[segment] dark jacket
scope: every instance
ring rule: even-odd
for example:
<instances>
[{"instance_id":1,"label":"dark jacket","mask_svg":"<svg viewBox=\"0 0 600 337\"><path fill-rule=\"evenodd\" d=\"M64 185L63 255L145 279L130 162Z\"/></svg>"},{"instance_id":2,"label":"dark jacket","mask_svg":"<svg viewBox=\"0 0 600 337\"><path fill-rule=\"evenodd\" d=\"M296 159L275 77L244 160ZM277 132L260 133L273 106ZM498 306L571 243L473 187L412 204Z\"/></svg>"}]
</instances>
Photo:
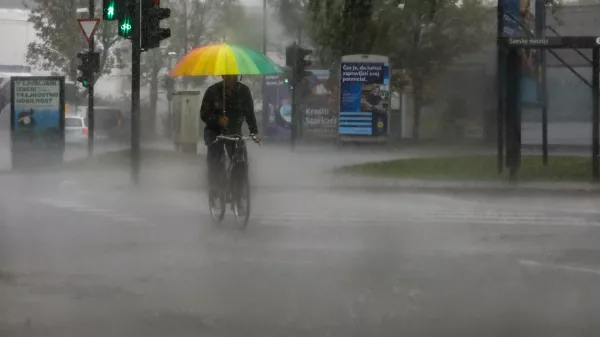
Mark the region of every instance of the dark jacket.
<instances>
[{"instance_id":1,"label":"dark jacket","mask_svg":"<svg viewBox=\"0 0 600 337\"><path fill-rule=\"evenodd\" d=\"M241 134L244 120L247 122L250 133L254 134L258 133L257 123L254 111L254 105L250 90L245 84L238 82L231 92L225 96L225 110L223 107L223 81L210 86L206 91L203 98L200 112L202 121L206 122L206 127L219 134L223 132L227 134ZM223 116L224 110L226 115L229 119L229 125L227 130L222 130L218 124L219 116Z\"/></svg>"}]
</instances>

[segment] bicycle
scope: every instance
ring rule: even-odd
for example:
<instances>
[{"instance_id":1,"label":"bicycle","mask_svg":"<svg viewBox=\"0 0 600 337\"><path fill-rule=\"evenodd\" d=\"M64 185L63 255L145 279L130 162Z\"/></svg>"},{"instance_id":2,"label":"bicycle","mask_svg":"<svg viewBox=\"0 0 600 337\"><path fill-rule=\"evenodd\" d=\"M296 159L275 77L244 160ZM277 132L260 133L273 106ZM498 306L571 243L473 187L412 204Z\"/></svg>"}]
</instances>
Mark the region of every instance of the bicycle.
<instances>
[{"instance_id":1,"label":"bicycle","mask_svg":"<svg viewBox=\"0 0 600 337\"><path fill-rule=\"evenodd\" d=\"M250 139L254 140L254 137L246 137L238 135L228 135L230 136L218 135L213 144L224 140L233 142L232 155L224 155L221 160L225 161L230 158L229 164L225 172L220 177L218 192L213 188L209 188L209 206L212 219L218 225L224 217L227 205L230 204L237 223L243 227L247 225L250 214L250 193L248 173L248 161L245 141ZM219 209L216 207L218 202Z\"/></svg>"}]
</instances>

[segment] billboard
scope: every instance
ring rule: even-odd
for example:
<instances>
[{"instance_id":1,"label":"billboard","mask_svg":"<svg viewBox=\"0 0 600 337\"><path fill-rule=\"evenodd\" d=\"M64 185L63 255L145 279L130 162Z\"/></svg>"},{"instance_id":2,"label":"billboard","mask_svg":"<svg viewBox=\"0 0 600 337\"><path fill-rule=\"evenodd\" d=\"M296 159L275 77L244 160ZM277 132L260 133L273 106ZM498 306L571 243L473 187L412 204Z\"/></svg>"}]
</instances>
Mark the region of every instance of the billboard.
<instances>
[{"instance_id":1,"label":"billboard","mask_svg":"<svg viewBox=\"0 0 600 337\"><path fill-rule=\"evenodd\" d=\"M61 161L64 149L64 116L65 112L64 89L64 77L11 77L11 120L13 165L24 161L49 162Z\"/></svg>"},{"instance_id":2,"label":"billboard","mask_svg":"<svg viewBox=\"0 0 600 337\"><path fill-rule=\"evenodd\" d=\"M336 101L335 88L331 88L327 85L330 78L330 73L328 70L312 69L312 75L307 78L307 93L299 99L299 108L303 118L303 137L314 139L332 139L337 136L338 114Z\"/></svg>"},{"instance_id":3,"label":"billboard","mask_svg":"<svg viewBox=\"0 0 600 337\"><path fill-rule=\"evenodd\" d=\"M387 136L389 117L389 97L390 71L388 58L374 55L364 55L362 56L343 56L341 65L339 97L339 107L340 111L338 129L339 135L362 136Z\"/></svg>"},{"instance_id":4,"label":"billboard","mask_svg":"<svg viewBox=\"0 0 600 337\"><path fill-rule=\"evenodd\" d=\"M337 134L337 102L335 94L332 94L332 89L327 87L330 74L328 70L318 69L310 69L311 75L304 80L297 93L297 109L303 120L302 137L311 139L334 138ZM292 109L290 86L284 75L271 75L265 77L266 104L264 106L268 120L266 135L275 139L289 140L291 136Z\"/></svg>"},{"instance_id":5,"label":"billboard","mask_svg":"<svg viewBox=\"0 0 600 337\"><path fill-rule=\"evenodd\" d=\"M525 103L539 103L541 100L538 93L540 64L540 50L531 48L524 48L519 50L521 58L520 88L521 94L521 101ZM535 0L520 0L519 14L520 14L519 18L522 24L521 29L526 29L521 36L536 36L535 17L536 16L535 9Z\"/></svg>"},{"instance_id":6,"label":"billboard","mask_svg":"<svg viewBox=\"0 0 600 337\"><path fill-rule=\"evenodd\" d=\"M263 113L268 119L265 135L274 139L289 140L291 136L291 94L289 86L283 75L269 75L264 77L265 83L265 97L266 101L263 104Z\"/></svg>"},{"instance_id":7,"label":"billboard","mask_svg":"<svg viewBox=\"0 0 600 337\"><path fill-rule=\"evenodd\" d=\"M503 30L503 35L510 37L527 37L536 36L536 0L500 0L504 11ZM530 48L518 49L521 61L520 96L523 103L539 104L541 100L539 93L541 64L541 54L539 50ZM543 20L543 14L538 18Z\"/></svg>"}]
</instances>

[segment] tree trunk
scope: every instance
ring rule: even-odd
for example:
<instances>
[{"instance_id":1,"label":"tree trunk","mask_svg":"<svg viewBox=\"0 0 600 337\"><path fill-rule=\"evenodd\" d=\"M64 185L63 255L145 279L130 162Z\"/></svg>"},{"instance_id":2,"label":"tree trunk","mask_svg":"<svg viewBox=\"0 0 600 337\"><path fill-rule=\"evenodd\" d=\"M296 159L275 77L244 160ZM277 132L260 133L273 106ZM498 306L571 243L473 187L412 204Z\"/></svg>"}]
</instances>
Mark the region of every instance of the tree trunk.
<instances>
[{"instance_id":1,"label":"tree trunk","mask_svg":"<svg viewBox=\"0 0 600 337\"><path fill-rule=\"evenodd\" d=\"M420 138L421 113L422 101L422 83L413 80L413 103L414 107L413 126L413 139L417 142Z\"/></svg>"}]
</instances>

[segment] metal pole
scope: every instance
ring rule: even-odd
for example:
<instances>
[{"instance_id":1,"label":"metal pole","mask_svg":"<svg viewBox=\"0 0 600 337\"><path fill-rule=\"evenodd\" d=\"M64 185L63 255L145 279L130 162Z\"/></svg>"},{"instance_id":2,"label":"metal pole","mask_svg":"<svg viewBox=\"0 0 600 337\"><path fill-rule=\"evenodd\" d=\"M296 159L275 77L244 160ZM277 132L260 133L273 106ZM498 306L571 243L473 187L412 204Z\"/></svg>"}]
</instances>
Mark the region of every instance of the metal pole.
<instances>
[{"instance_id":1,"label":"metal pole","mask_svg":"<svg viewBox=\"0 0 600 337\"><path fill-rule=\"evenodd\" d=\"M540 58L541 74L541 82L538 91L538 96L542 104L542 143L543 165L547 167L548 161L548 113L547 82L547 62L546 58L547 54L545 49L538 49L537 52ZM541 1L537 1L535 4L535 8L537 14L535 20L536 36L545 38L546 16L545 2Z\"/></svg>"},{"instance_id":2,"label":"metal pole","mask_svg":"<svg viewBox=\"0 0 600 337\"><path fill-rule=\"evenodd\" d=\"M546 53L544 49L540 49L540 53L542 61L542 86L541 90L543 107L542 105L542 141L543 161L543 165L547 167L548 161L548 108L547 85L547 66Z\"/></svg>"},{"instance_id":3,"label":"metal pole","mask_svg":"<svg viewBox=\"0 0 600 337\"><path fill-rule=\"evenodd\" d=\"M91 157L93 156L94 148L95 123L94 112L94 94L95 76L91 71L90 73L92 78L89 79L90 81L88 89L88 110L87 114L88 124L88 156ZM88 10L89 18L93 20L95 13L95 0L89 0L89 6ZM93 36L89 39L89 46L88 44L90 56L93 51L94 53L95 45L95 40Z\"/></svg>"},{"instance_id":4,"label":"metal pole","mask_svg":"<svg viewBox=\"0 0 600 337\"><path fill-rule=\"evenodd\" d=\"M263 132L265 132L268 128L269 111L269 107L267 103L266 82L266 77L262 76L261 90L262 94L262 112L261 117L262 115L261 121ZM264 55L267 56L267 14L268 16L267 9L267 0L263 0L263 16L262 21L263 19L262 36L262 49Z\"/></svg>"},{"instance_id":5,"label":"metal pole","mask_svg":"<svg viewBox=\"0 0 600 337\"><path fill-rule=\"evenodd\" d=\"M131 126L131 178L135 185L139 184L140 159L140 79L141 71L140 67L141 51L141 4L140 0L134 0L134 8L132 18L132 71L132 84L131 101L132 105L131 110L132 117Z\"/></svg>"},{"instance_id":6,"label":"metal pole","mask_svg":"<svg viewBox=\"0 0 600 337\"><path fill-rule=\"evenodd\" d=\"M297 122L296 95L296 83L294 83L292 87L292 100L291 105L292 109L291 113L292 115L291 122L292 120L291 127L291 146L292 152L295 148L295 144L297 136Z\"/></svg>"},{"instance_id":7,"label":"metal pole","mask_svg":"<svg viewBox=\"0 0 600 337\"><path fill-rule=\"evenodd\" d=\"M502 47L498 42L497 47L497 122L497 167L499 175L503 172L504 162L504 104L505 98L504 93L505 59L505 55ZM503 36L503 8L500 1L498 1L497 12L497 36Z\"/></svg>"},{"instance_id":8,"label":"metal pole","mask_svg":"<svg viewBox=\"0 0 600 337\"><path fill-rule=\"evenodd\" d=\"M600 129L599 96L600 80L599 76L600 66L600 49L596 46L593 50L593 74L592 81L593 87L592 91L593 107L593 116L592 120L593 126L592 167L594 180L598 181L600 177L599 165L600 139Z\"/></svg>"},{"instance_id":9,"label":"metal pole","mask_svg":"<svg viewBox=\"0 0 600 337\"><path fill-rule=\"evenodd\" d=\"M506 87L507 91L506 117L507 147L506 159L509 172L509 180L516 183L519 163L519 152L518 147L520 146L519 137L520 128L519 127L519 121L520 115L519 111L520 97L520 73L519 66L520 58L516 49L512 48L508 51L506 67L507 79Z\"/></svg>"}]
</instances>

